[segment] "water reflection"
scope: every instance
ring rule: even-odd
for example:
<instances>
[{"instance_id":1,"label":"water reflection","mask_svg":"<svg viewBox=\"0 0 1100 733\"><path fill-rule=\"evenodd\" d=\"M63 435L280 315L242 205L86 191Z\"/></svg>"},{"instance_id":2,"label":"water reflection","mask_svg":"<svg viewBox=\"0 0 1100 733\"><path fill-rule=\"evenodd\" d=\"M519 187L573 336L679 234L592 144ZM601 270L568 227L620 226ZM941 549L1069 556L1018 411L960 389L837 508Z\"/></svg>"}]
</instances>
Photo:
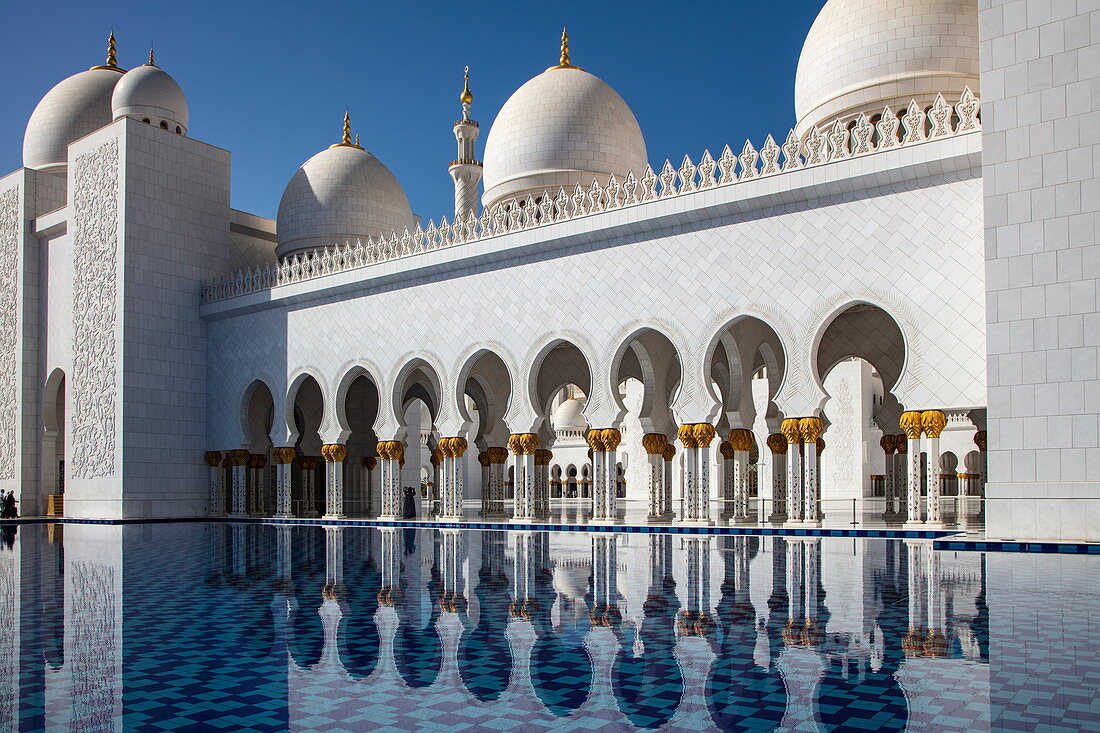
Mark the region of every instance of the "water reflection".
<instances>
[{"instance_id":1,"label":"water reflection","mask_svg":"<svg viewBox=\"0 0 1100 733\"><path fill-rule=\"evenodd\" d=\"M616 730L987 730L1015 683L1015 656L991 691L990 614L986 558L977 553L939 553L929 541L514 531L268 526L241 524L178 524L138 526L69 525L55 528L25 525L0 552L0 618L0 696L0 730L34 728L109 730L157 724L164 728L226 724L238 715L256 729L370 728L387 725L402 729L520 728L534 724ZM1045 610L1047 620L1086 611L1051 599ZM1019 612L1019 597L1007 589L1000 594L1003 612ZM1021 567L1035 567L1059 559L1029 556Z\"/></svg>"}]
</instances>

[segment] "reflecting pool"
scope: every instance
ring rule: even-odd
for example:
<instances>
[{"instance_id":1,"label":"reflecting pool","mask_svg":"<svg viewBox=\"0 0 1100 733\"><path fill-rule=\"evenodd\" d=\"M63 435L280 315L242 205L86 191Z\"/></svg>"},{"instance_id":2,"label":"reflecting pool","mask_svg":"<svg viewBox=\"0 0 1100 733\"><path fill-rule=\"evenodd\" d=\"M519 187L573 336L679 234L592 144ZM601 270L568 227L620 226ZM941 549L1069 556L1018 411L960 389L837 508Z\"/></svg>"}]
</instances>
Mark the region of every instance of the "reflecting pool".
<instances>
[{"instance_id":1,"label":"reflecting pool","mask_svg":"<svg viewBox=\"0 0 1100 733\"><path fill-rule=\"evenodd\" d=\"M214 523L5 526L0 550L0 730L396 730L1053 731L1100 730L1100 636L1097 556L945 551L926 540L336 527Z\"/></svg>"}]
</instances>

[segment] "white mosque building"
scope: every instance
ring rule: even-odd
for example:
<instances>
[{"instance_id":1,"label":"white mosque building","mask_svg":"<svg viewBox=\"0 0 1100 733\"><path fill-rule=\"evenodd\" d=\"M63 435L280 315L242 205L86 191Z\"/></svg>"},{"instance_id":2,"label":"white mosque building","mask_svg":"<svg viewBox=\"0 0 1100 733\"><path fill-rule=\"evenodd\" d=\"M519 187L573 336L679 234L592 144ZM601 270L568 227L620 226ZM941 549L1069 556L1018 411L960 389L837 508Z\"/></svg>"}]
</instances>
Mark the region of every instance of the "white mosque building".
<instances>
[{"instance_id":1,"label":"white mosque building","mask_svg":"<svg viewBox=\"0 0 1100 733\"><path fill-rule=\"evenodd\" d=\"M984 522L989 537L1100 539L1100 453L1096 223L1100 199L1093 159L1100 129L1099 62L1085 3L1022 2L1026 12L975 0L828 0L807 36L797 68L794 129L661 163L650 161L642 129L624 99L562 41L558 61L516 90L482 139L468 80L456 123L455 208L426 221L414 215L402 185L345 118L342 137L304 163L289 180L274 221L230 207L230 152L188 137L189 109L182 89L154 60L126 72L118 65L112 36L107 62L63 80L43 96L25 128L23 167L0 180L0 335L0 488L16 492L23 513L93 518L248 516L398 519L406 487L421 487L420 518L613 523L627 521L815 527L874 521L921 529Z\"/></svg>"}]
</instances>

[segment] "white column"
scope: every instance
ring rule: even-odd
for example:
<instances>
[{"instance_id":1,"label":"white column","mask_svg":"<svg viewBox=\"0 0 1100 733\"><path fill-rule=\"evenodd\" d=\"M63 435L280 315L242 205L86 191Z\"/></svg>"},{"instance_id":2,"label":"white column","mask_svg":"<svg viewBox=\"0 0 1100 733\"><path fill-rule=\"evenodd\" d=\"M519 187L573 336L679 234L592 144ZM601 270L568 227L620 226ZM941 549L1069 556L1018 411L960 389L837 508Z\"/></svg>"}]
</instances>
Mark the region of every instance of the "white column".
<instances>
[{"instance_id":1,"label":"white column","mask_svg":"<svg viewBox=\"0 0 1100 733\"><path fill-rule=\"evenodd\" d=\"M291 447L275 447L272 452L273 459L276 465L276 499L275 516L283 518L292 517L291 506L291 465L295 457L295 449Z\"/></svg>"},{"instance_id":2,"label":"white column","mask_svg":"<svg viewBox=\"0 0 1100 733\"><path fill-rule=\"evenodd\" d=\"M488 462L487 491L486 495L487 499L483 501L483 516L492 517L504 515L504 503L505 499L504 484L504 469L508 456L508 451L502 447L491 447L486 450Z\"/></svg>"},{"instance_id":3,"label":"white column","mask_svg":"<svg viewBox=\"0 0 1100 733\"><path fill-rule=\"evenodd\" d=\"M648 509L647 522L654 522L666 520L664 503L665 491L664 485L665 469L663 454L668 442L662 433L649 433L642 436L642 444L647 456L649 466Z\"/></svg>"},{"instance_id":4,"label":"white column","mask_svg":"<svg viewBox=\"0 0 1100 733\"><path fill-rule=\"evenodd\" d=\"M927 452L927 467L926 471L928 479L927 515L926 524L935 527L942 526L941 505L942 483L940 472L940 436L946 424L946 416L941 410L927 410L922 413L921 417L922 427L928 439Z\"/></svg>"},{"instance_id":5,"label":"white column","mask_svg":"<svg viewBox=\"0 0 1100 733\"><path fill-rule=\"evenodd\" d=\"M786 520L787 516L786 467L786 456L788 445L786 437L780 433L774 433L769 435L766 442L770 452L772 464L771 477L771 511L767 521L775 523Z\"/></svg>"},{"instance_id":6,"label":"white column","mask_svg":"<svg viewBox=\"0 0 1100 733\"><path fill-rule=\"evenodd\" d=\"M788 443L786 476L787 504L786 523L801 523L803 514L802 497L801 434L798 419L790 418L783 421L781 430Z\"/></svg>"},{"instance_id":7,"label":"white column","mask_svg":"<svg viewBox=\"0 0 1100 733\"><path fill-rule=\"evenodd\" d=\"M612 428L590 430L586 437L593 452L593 522L608 523L616 521L617 446L622 442L620 430Z\"/></svg>"},{"instance_id":8,"label":"white column","mask_svg":"<svg viewBox=\"0 0 1100 733\"><path fill-rule=\"evenodd\" d=\"M719 463L721 475L719 483L718 495L720 501L719 520L726 521L738 514L738 497L736 489L736 480L734 464L734 451L730 439L720 442L718 448L721 459ZM730 431L731 439L735 431Z\"/></svg>"},{"instance_id":9,"label":"white column","mask_svg":"<svg viewBox=\"0 0 1100 733\"><path fill-rule=\"evenodd\" d=\"M466 439L461 437L443 438L440 442L441 455L443 463L440 473L443 480L444 491L441 495L440 517L453 521L463 519L464 488L463 481L463 457L468 446Z\"/></svg>"},{"instance_id":10,"label":"white column","mask_svg":"<svg viewBox=\"0 0 1100 733\"><path fill-rule=\"evenodd\" d=\"M900 419L900 425L907 438L907 519L906 523L911 525L922 524L921 509L921 452L920 437L922 432L921 413L916 411L906 411Z\"/></svg>"},{"instance_id":11,"label":"white column","mask_svg":"<svg viewBox=\"0 0 1100 733\"><path fill-rule=\"evenodd\" d=\"M343 509L344 460L347 456L347 446L342 444L327 444L322 446L322 455L326 464L326 498L325 519L341 519L345 517Z\"/></svg>"},{"instance_id":12,"label":"white column","mask_svg":"<svg viewBox=\"0 0 1100 733\"><path fill-rule=\"evenodd\" d=\"M893 435L886 434L881 437L880 446L884 453L884 509L882 518L889 522L893 516L895 485L894 481L893 456L895 448Z\"/></svg>"},{"instance_id":13,"label":"white column","mask_svg":"<svg viewBox=\"0 0 1100 733\"><path fill-rule=\"evenodd\" d=\"M209 500L208 514L217 516L224 513L224 470L222 466L223 458L221 452L215 451L209 451L204 455L209 468Z\"/></svg>"},{"instance_id":14,"label":"white column","mask_svg":"<svg viewBox=\"0 0 1100 733\"><path fill-rule=\"evenodd\" d=\"M249 453L245 450L234 450L226 453L231 466L232 486L232 505L231 516L246 516L247 464Z\"/></svg>"},{"instance_id":15,"label":"white column","mask_svg":"<svg viewBox=\"0 0 1100 733\"><path fill-rule=\"evenodd\" d=\"M684 476L684 514L682 521L697 524L711 524L710 513L710 490L709 457L710 445L716 434L714 427L708 423L692 423L679 426L678 437L685 445Z\"/></svg>"},{"instance_id":16,"label":"white column","mask_svg":"<svg viewBox=\"0 0 1100 733\"><path fill-rule=\"evenodd\" d=\"M537 434L531 433L522 433L509 436L509 446L514 456L514 500L513 521L534 521L534 508L535 452L538 448L539 440Z\"/></svg>"},{"instance_id":17,"label":"white column","mask_svg":"<svg viewBox=\"0 0 1100 733\"><path fill-rule=\"evenodd\" d=\"M380 441L377 445L377 449L381 463L381 512L380 519L391 520L401 519L401 509L400 462L404 452L404 443L392 439L391 441Z\"/></svg>"},{"instance_id":18,"label":"white column","mask_svg":"<svg viewBox=\"0 0 1100 733\"><path fill-rule=\"evenodd\" d=\"M665 447L662 457L664 461L663 471L664 471L662 502L663 515L669 520L673 519L675 515L672 498L672 494L674 483L673 461L676 453L675 444L669 443Z\"/></svg>"}]
</instances>

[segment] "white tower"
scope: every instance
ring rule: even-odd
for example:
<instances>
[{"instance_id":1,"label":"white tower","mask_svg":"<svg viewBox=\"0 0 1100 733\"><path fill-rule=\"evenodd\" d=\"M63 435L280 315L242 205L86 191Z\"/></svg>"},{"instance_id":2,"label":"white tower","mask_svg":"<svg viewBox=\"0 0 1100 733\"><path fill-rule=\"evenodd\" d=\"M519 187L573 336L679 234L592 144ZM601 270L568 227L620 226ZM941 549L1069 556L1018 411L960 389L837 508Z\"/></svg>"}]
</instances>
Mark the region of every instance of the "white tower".
<instances>
[{"instance_id":1,"label":"white tower","mask_svg":"<svg viewBox=\"0 0 1100 733\"><path fill-rule=\"evenodd\" d=\"M475 158L475 145L479 132L479 124L470 118L469 113L473 98L469 88L469 66L465 67L464 89L460 97L463 113L462 118L454 123L453 130L457 141L458 153L457 159L450 163L449 172L455 182L455 215L456 221L460 216L466 219L477 215L478 186L483 174L482 162Z\"/></svg>"}]
</instances>

